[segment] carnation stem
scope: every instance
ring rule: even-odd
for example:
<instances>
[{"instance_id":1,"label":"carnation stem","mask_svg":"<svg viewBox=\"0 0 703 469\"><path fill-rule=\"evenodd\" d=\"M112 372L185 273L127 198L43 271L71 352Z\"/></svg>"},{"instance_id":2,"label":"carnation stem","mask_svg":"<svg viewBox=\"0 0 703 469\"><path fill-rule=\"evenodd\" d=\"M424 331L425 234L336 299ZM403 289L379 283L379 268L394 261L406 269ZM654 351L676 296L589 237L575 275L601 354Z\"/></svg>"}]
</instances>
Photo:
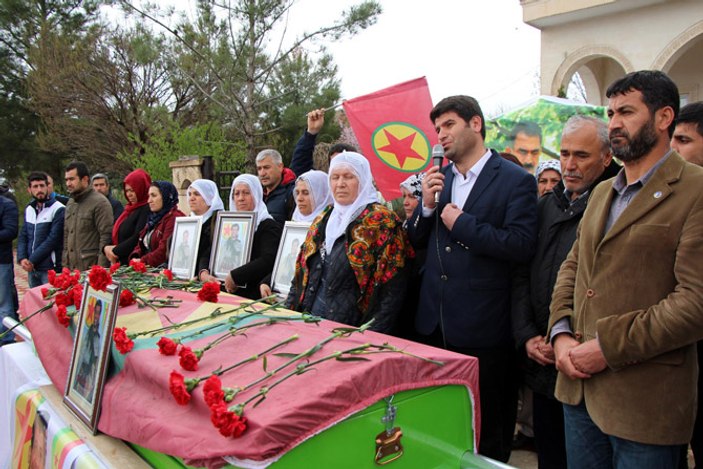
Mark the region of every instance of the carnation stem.
<instances>
[{"instance_id":1,"label":"carnation stem","mask_svg":"<svg viewBox=\"0 0 703 469\"><path fill-rule=\"evenodd\" d=\"M53 301L34 312L25 318L20 321L16 324L0 334L0 339L1 339L12 331L16 328L25 323L30 319L36 315L41 313L47 310L52 307L56 303Z\"/></svg>"}]
</instances>

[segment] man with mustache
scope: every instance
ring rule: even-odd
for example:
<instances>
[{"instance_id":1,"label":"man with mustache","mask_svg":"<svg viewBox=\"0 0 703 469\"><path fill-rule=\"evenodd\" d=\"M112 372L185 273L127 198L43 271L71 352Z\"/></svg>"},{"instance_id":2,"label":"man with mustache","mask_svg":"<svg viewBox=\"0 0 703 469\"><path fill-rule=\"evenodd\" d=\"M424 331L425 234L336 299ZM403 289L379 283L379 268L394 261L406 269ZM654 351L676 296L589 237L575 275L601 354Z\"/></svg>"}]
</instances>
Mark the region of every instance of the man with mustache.
<instances>
[{"instance_id":1,"label":"man with mustache","mask_svg":"<svg viewBox=\"0 0 703 469\"><path fill-rule=\"evenodd\" d=\"M672 80L661 71L638 71L617 80L607 89L610 145L613 153L625 166L614 179L595 188L581 222L574 245L560 269L552 296L548 336L553 346L558 373L555 396L563 403L567 457L569 468L677 468L681 446L690 440L695 415L697 364L695 343L703 337L703 276L699 275L703 252L703 169L688 163L669 147L679 108L679 92Z\"/></svg>"},{"instance_id":2,"label":"man with mustache","mask_svg":"<svg viewBox=\"0 0 703 469\"><path fill-rule=\"evenodd\" d=\"M568 120L563 129L560 154L560 169L564 176L551 192L545 194L538 202L538 219L539 233L536 252L529 269L529 275L520 277L516 282L522 294L517 294L518 302L513 311L513 329L517 345L525 350L526 358L523 363L523 374L525 383L533 392L533 421L536 447L540 469L566 468L566 460L562 405L553 397L557 373L554 367L554 353L551 345L545 340L549 315L549 306L558 271L574 242L578 225L583 215L593 188L599 183L616 175L620 168L612 159L609 143L607 124L602 119L577 115Z\"/></svg>"}]
</instances>

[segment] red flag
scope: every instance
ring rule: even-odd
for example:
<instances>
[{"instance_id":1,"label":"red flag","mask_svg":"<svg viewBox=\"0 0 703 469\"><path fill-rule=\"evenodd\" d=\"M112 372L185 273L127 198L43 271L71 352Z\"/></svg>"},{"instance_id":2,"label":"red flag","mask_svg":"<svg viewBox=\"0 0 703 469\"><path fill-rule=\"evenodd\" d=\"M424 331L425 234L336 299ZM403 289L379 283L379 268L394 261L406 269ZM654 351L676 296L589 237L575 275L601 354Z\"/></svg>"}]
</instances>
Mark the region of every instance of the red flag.
<instances>
[{"instance_id":1,"label":"red flag","mask_svg":"<svg viewBox=\"0 0 703 469\"><path fill-rule=\"evenodd\" d=\"M437 136L429 117L433 105L425 76L366 95L345 101L343 106L351 127L359 143L361 152L369 161L376 184L379 190L388 201L401 195L399 184L412 174L423 171L431 163L431 151L433 144L437 143Z\"/></svg>"}]
</instances>

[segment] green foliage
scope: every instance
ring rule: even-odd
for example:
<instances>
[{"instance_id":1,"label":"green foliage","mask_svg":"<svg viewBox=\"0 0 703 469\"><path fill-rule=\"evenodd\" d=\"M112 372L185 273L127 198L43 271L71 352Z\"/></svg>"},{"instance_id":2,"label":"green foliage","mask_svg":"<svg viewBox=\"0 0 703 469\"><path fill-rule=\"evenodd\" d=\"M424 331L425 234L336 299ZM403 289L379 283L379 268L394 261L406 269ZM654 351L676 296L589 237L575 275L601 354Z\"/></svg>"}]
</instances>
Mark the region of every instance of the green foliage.
<instances>
[{"instance_id":1,"label":"green foliage","mask_svg":"<svg viewBox=\"0 0 703 469\"><path fill-rule=\"evenodd\" d=\"M531 121L537 123L542 131L542 159L558 158L563 126L570 117L578 114L597 117L606 120L606 107L571 102L566 100L548 97L539 97L535 102L520 109L509 112L493 119L488 120L486 124L486 145L499 151L511 146L510 135L513 128L517 123Z\"/></svg>"},{"instance_id":2,"label":"green foliage","mask_svg":"<svg viewBox=\"0 0 703 469\"><path fill-rule=\"evenodd\" d=\"M205 124L182 128L177 123L173 123L167 128L163 128L151 136L148 142L141 142L138 146L142 148L142 153L136 150L131 153L121 153L117 156L135 168L141 168L148 172L153 180L172 180L172 175L169 163L177 160L182 156L212 156L216 170L224 168L241 170L244 164L245 154L244 146L240 143L234 143L225 141L222 129L217 124Z\"/></svg>"},{"instance_id":3,"label":"green foliage","mask_svg":"<svg viewBox=\"0 0 703 469\"><path fill-rule=\"evenodd\" d=\"M30 98L26 81L28 73L37 66L30 59L30 49L40 44L47 33L58 34L74 42L80 38L95 19L101 0L0 0L0 84L0 146L3 164L10 177L17 177L23 170L44 169L56 177L62 166L61 158L66 155L46 153L40 150L36 137L41 127L39 118L29 106Z\"/></svg>"}]
</instances>

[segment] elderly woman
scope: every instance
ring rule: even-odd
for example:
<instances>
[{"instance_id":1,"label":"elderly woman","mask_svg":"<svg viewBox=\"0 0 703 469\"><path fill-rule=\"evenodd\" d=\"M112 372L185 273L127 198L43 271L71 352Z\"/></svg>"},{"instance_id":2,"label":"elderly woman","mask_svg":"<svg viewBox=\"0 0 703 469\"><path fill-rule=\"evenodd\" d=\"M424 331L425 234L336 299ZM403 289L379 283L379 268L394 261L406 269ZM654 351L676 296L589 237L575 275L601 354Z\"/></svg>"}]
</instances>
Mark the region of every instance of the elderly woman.
<instances>
[{"instance_id":1,"label":"elderly woman","mask_svg":"<svg viewBox=\"0 0 703 469\"><path fill-rule=\"evenodd\" d=\"M153 267L158 267L167 262L168 244L174 229L175 218L186 215L178 209L178 192L174 185L167 181L154 181L149 188L148 197L148 204L151 212L144 227L139 234L139 240L130 257Z\"/></svg>"},{"instance_id":2,"label":"elderly woman","mask_svg":"<svg viewBox=\"0 0 703 469\"><path fill-rule=\"evenodd\" d=\"M140 232L145 226L150 213L148 202L148 193L151 180L149 174L142 169L135 169L124 178L123 189L127 204L113 226L112 235L112 244L104 247L104 252L109 261L114 264L118 262L123 265L127 265L131 253L137 244Z\"/></svg>"},{"instance_id":3,"label":"elderly woman","mask_svg":"<svg viewBox=\"0 0 703 469\"><path fill-rule=\"evenodd\" d=\"M292 221L299 222L312 222L325 208L333 203L333 199L330 192L327 173L315 170L310 170L297 178L294 192L296 207L292 216ZM271 283L271 276L269 275L263 279L260 285L260 293L262 298L268 297L272 294ZM297 258L297 251L295 255Z\"/></svg>"},{"instance_id":4,"label":"elderly woman","mask_svg":"<svg viewBox=\"0 0 703 469\"><path fill-rule=\"evenodd\" d=\"M192 182L187 191L188 203L191 210L191 216L200 216L202 219L202 227L197 256L196 273L201 280L206 281L210 278L208 269L210 258L217 212L224 209L224 205L219 193L218 187L213 181L205 179L199 179Z\"/></svg>"},{"instance_id":5,"label":"elderly woman","mask_svg":"<svg viewBox=\"0 0 703 469\"><path fill-rule=\"evenodd\" d=\"M331 160L329 181L334 203L332 207L327 207L311 226L296 262L296 271L286 305L291 309L310 312L331 320L356 327L374 318L373 331L392 332L405 295L407 256L412 256L412 251L398 217L378 202L368 162L361 154L345 151Z\"/></svg>"},{"instance_id":6,"label":"elderly woman","mask_svg":"<svg viewBox=\"0 0 703 469\"><path fill-rule=\"evenodd\" d=\"M410 219L415 209L418 205L422 194L422 181L424 177L424 173L421 173L412 175L400 184L400 187L403 200L403 208L405 215L406 222L403 223L405 225L408 219Z\"/></svg>"},{"instance_id":7,"label":"elderly woman","mask_svg":"<svg viewBox=\"0 0 703 469\"><path fill-rule=\"evenodd\" d=\"M541 197L548 192L552 191L557 184L562 180L560 160L548 160L540 163L537 167L535 174L537 180L538 192L538 197Z\"/></svg>"},{"instance_id":8,"label":"elderly woman","mask_svg":"<svg viewBox=\"0 0 703 469\"><path fill-rule=\"evenodd\" d=\"M250 258L249 262L230 271L225 280L225 287L228 292L237 294L252 299L259 299L259 285L263 278L271 274L282 232L282 228L269 213L263 199L263 191L260 180L254 175L244 174L237 177L233 182L230 194L230 211L252 211L257 213L255 230Z\"/></svg>"}]
</instances>

